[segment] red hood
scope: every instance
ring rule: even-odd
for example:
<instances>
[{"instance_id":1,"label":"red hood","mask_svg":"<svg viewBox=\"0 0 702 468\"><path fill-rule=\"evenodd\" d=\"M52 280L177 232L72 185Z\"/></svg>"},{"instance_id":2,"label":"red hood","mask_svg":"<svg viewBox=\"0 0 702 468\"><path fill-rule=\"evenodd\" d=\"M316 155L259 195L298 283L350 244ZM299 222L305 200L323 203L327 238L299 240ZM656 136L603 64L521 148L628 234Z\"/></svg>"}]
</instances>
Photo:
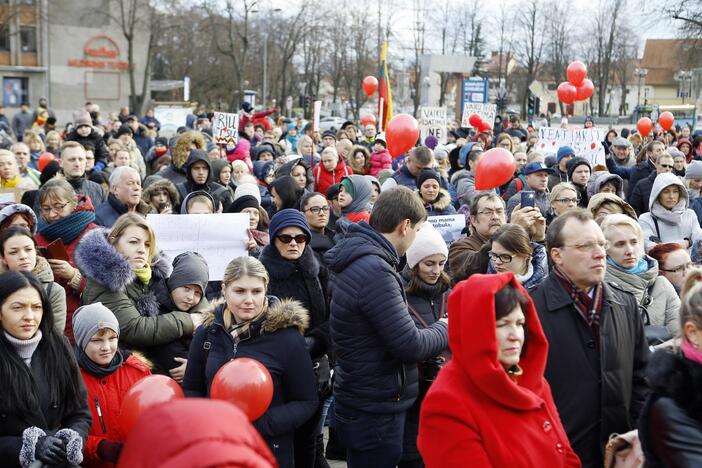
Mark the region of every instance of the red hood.
<instances>
[{"instance_id":1,"label":"red hood","mask_svg":"<svg viewBox=\"0 0 702 468\"><path fill-rule=\"evenodd\" d=\"M531 298L512 273L486 275L475 274L455 287L448 300L449 328L449 343L455 363L461 368L471 382L489 397L507 406L527 409L539 405L542 401L536 395L542 394L542 387L544 383L544 372L548 349L548 344ZM494 295L509 283L516 287L529 298L529 307L524 312L526 320L526 334L525 347L519 365L523 369L523 374L515 385L497 360L497 353L495 309Z\"/></svg>"},{"instance_id":2,"label":"red hood","mask_svg":"<svg viewBox=\"0 0 702 468\"><path fill-rule=\"evenodd\" d=\"M83 194L77 194L77 205L74 211L96 211L89 197Z\"/></svg>"},{"instance_id":3,"label":"red hood","mask_svg":"<svg viewBox=\"0 0 702 468\"><path fill-rule=\"evenodd\" d=\"M127 439L121 454L118 467L131 468L193 468L223 466L258 468L266 468L277 467L277 462L263 439L248 421L245 415L233 405L222 401L188 398L159 405L146 411L139 420Z\"/></svg>"}]
</instances>

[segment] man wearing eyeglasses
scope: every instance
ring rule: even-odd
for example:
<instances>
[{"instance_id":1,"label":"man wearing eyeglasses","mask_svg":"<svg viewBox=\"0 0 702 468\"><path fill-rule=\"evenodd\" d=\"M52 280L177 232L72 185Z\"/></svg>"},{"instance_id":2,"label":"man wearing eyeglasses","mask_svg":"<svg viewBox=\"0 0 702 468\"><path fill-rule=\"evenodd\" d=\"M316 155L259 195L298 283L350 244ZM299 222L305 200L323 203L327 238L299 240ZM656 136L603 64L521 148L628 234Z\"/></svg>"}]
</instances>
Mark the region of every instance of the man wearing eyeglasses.
<instances>
[{"instance_id":1,"label":"man wearing eyeglasses","mask_svg":"<svg viewBox=\"0 0 702 468\"><path fill-rule=\"evenodd\" d=\"M673 173L674 163L674 159L669 153L665 152L657 158L655 165L655 171L651 172L648 176L638 181L632 192L628 203L634 208L638 216L649 211L649 200L654 182L658 174L669 173Z\"/></svg>"},{"instance_id":2,"label":"man wearing eyeglasses","mask_svg":"<svg viewBox=\"0 0 702 468\"><path fill-rule=\"evenodd\" d=\"M576 207L556 218L548 228L546 241L553 268L548 277L530 292L549 345L545 376L549 384L564 427L574 450L578 455L584 467L600 467L603 462L603 449L611 433L624 433L635 428L648 391L644 376L649 351L635 297L614 283L604 283L607 245L604 235L588 211Z\"/></svg>"}]
</instances>

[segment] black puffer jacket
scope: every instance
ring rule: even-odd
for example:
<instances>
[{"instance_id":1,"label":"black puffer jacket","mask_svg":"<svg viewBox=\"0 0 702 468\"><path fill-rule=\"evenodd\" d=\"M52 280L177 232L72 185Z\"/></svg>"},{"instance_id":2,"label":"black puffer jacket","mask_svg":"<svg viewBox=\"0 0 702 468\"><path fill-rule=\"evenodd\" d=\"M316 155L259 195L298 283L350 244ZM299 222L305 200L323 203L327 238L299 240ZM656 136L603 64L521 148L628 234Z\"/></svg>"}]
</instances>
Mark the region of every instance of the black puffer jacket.
<instances>
[{"instance_id":1,"label":"black puffer jacket","mask_svg":"<svg viewBox=\"0 0 702 468\"><path fill-rule=\"evenodd\" d=\"M418 330L408 313L402 280L396 269L399 263L397 252L389 241L365 222L350 225L345 237L325 255L326 263L333 274L330 278L329 292L330 300L330 331L336 358L334 392L337 406L373 413L397 413L405 411L412 405L418 395L417 362L438 354L448 346L447 327L444 322L437 322L426 329Z\"/></svg>"},{"instance_id":2,"label":"black puffer jacket","mask_svg":"<svg viewBox=\"0 0 702 468\"><path fill-rule=\"evenodd\" d=\"M649 352L635 298L612 283L605 283L602 310L600 316L600 328L599 347L585 320L577 310L561 282L552 272L546 279L530 291L544 331L549 343L548 358L545 376L550 385L563 424L573 448L585 466L602 466L603 449L611 433L625 433L634 428L648 391L644 375Z\"/></svg>"},{"instance_id":3,"label":"black puffer jacket","mask_svg":"<svg viewBox=\"0 0 702 468\"><path fill-rule=\"evenodd\" d=\"M327 353L330 346L328 317L329 317L326 295L328 274L326 268L321 267L312 249L307 245L302 256L296 261L287 260L282 257L273 243L264 247L259 257L260 262L265 266L270 278L268 292L282 300L287 298L299 300L308 312L310 317L309 326L305 331L305 336L312 338L311 355L313 359Z\"/></svg>"},{"instance_id":4,"label":"black puffer jacket","mask_svg":"<svg viewBox=\"0 0 702 468\"><path fill-rule=\"evenodd\" d=\"M652 355L647 371L647 377L652 388L652 392L641 415L639 423L639 435L646 461L646 466L651 468L676 467L702 467L702 366L686 358L682 354L663 351L658 351Z\"/></svg>"},{"instance_id":5,"label":"black puffer jacket","mask_svg":"<svg viewBox=\"0 0 702 468\"><path fill-rule=\"evenodd\" d=\"M214 199L216 203L221 204L223 212L227 211L233 200L233 198L227 189L221 185L213 181L213 171L211 163L205 151L192 149L184 166L187 181L175 185L183 202L189 193L196 191L204 191L209 193ZM208 176L205 184L198 184L193 181L191 172L191 168L197 161L202 161L206 163L208 168ZM219 211L216 206L215 212Z\"/></svg>"}]
</instances>

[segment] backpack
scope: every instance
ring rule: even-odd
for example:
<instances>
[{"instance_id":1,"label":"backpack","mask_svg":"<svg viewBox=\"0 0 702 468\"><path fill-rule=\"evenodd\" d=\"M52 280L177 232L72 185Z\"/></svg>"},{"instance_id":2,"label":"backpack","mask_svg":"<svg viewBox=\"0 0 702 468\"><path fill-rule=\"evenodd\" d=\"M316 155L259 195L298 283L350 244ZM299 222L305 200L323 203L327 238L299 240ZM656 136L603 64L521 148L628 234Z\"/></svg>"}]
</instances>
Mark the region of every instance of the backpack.
<instances>
[{"instance_id":1,"label":"backpack","mask_svg":"<svg viewBox=\"0 0 702 468\"><path fill-rule=\"evenodd\" d=\"M515 178L513 179L515 183L515 187L516 189L515 193L519 193L524 188L525 182L524 175L520 174ZM505 189L505 191L502 195L503 200L506 202L508 201L507 196L507 192Z\"/></svg>"}]
</instances>

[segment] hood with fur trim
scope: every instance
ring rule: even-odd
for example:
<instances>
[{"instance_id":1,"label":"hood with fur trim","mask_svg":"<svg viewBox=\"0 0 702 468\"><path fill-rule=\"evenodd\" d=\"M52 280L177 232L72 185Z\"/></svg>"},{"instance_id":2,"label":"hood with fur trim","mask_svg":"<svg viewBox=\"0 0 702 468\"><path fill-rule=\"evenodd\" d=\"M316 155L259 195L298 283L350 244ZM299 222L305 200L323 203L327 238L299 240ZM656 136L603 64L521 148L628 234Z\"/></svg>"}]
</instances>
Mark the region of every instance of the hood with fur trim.
<instances>
[{"instance_id":1,"label":"hood with fur trim","mask_svg":"<svg viewBox=\"0 0 702 468\"><path fill-rule=\"evenodd\" d=\"M151 197L156 193L162 190L166 190L171 200L172 206L178 206L180 203L180 196L174 184L170 180L160 177L154 176L158 178L152 180L152 181L148 186L143 189L142 196L142 200L147 204L151 205ZM158 207L152 206L155 210Z\"/></svg>"},{"instance_id":2,"label":"hood with fur trim","mask_svg":"<svg viewBox=\"0 0 702 468\"><path fill-rule=\"evenodd\" d=\"M206 144L204 136L200 132L194 131L187 131L179 136L171 150L172 160L172 165L179 169L182 169L188 158L191 149L191 145L195 145L196 148L201 150L206 151Z\"/></svg>"},{"instance_id":3,"label":"hood with fur trim","mask_svg":"<svg viewBox=\"0 0 702 468\"><path fill-rule=\"evenodd\" d=\"M126 258L120 253L108 242L109 230L102 228L96 228L85 234L76 247L74 254L75 263L83 275L112 291L122 291L137 278ZM158 252L150 261L153 279L166 278L170 275L172 268L170 261L164 253Z\"/></svg>"},{"instance_id":4,"label":"hood with fur trim","mask_svg":"<svg viewBox=\"0 0 702 468\"><path fill-rule=\"evenodd\" d=\"M451 198L449 193L446 189L440 188L439 192L436 198L433 203L426 203L422 198L422 202L426 205L424 206L429 205L433 206L434 210L438 211L442 211L448 208L451 203ZM416 192L421 200L421 195L418 189Z\"/></svg>"},{"instance_id":5,"label":"hood with fur trim","mask_svg":"<svg viewBox=\"0 0 702 468\"><path fill-rule=\"evenodd\" d=\"M302 304L301 302L293 299L285 298L281 300L274 296L267 296L268 304L268 308L264 315L261 319L260 334L269 334L282 329L293 327L297 329L302 336L306 330L309 326L309 313ZM221 298L211 304L211 308L206 314L203 323L204 326L210 326L215 323L222 324L223 322L222 316L226 305L225 300Z\"/></svg>"}]
</instances>

